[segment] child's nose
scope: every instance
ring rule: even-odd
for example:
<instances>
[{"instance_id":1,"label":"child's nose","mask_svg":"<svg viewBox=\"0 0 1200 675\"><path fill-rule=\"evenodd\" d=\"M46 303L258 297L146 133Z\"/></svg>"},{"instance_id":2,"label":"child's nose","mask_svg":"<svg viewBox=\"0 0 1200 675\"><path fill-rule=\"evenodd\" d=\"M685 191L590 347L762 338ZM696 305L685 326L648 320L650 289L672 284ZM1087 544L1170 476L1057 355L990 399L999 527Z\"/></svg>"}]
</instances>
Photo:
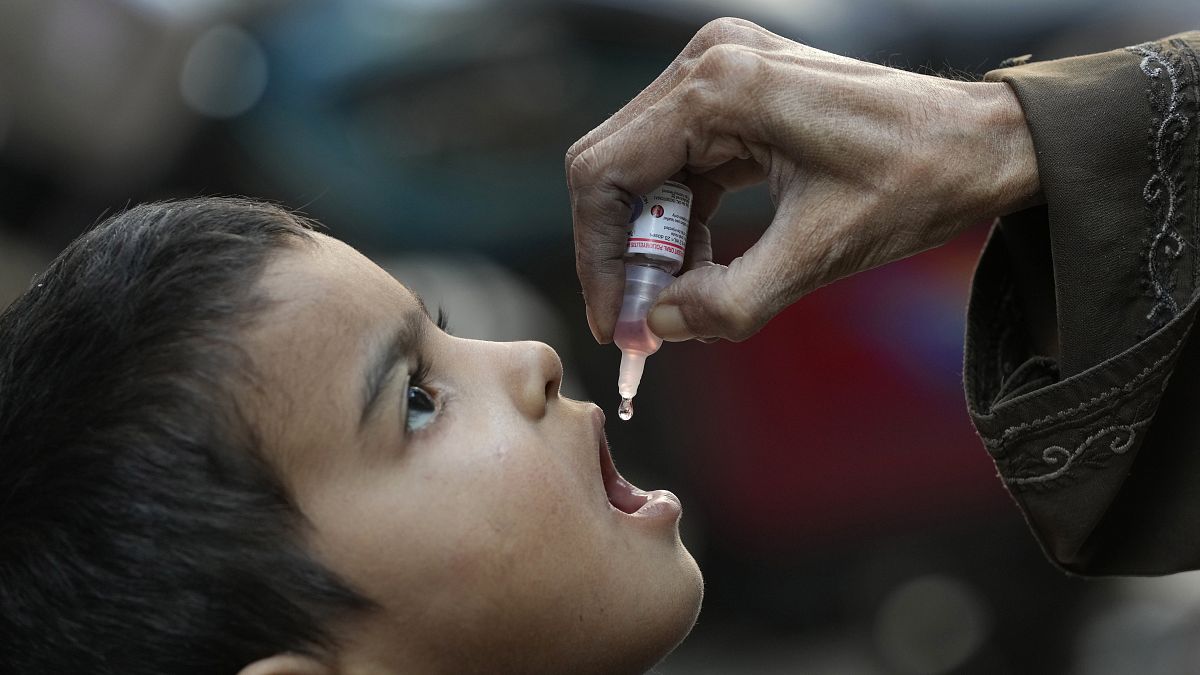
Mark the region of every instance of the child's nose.
<instances>
[{"instance_id":1,"label":"child's nose","mask_svg":"<svg viewBox=\"0 0 1200 675\"><path fill-rule=\"evenodd\" d=\"M515 381L514 394L517 406L523 414L533 419L539 419L545 415L547 404L558 397L563 374L563 366L556 352L546 344L538 342L519 342L509 345L514 352L511 358L512 368L511 376Z\"/></svg>"}]
</instances>

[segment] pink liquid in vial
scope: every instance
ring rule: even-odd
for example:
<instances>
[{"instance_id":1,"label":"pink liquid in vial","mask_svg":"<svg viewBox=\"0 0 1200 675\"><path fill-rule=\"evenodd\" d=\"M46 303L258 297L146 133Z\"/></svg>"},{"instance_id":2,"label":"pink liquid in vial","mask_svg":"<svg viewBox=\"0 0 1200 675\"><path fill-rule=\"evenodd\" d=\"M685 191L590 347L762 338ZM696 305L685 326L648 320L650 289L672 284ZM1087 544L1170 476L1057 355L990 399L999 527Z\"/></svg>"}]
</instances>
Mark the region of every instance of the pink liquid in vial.
<instances>
[{"instance_id":1,"label":"pink liquid in vial","mask_svg":"<svg viewBox=\"0 0 1200 675\"><path fill-rule=\"evenodd\" d=\"M633 351L648 355L656 352L661 345L662 340L650 330L644 320L619 320L614 331L614 341L618 347L624 351Z\"/></svg>"}]
</instances>

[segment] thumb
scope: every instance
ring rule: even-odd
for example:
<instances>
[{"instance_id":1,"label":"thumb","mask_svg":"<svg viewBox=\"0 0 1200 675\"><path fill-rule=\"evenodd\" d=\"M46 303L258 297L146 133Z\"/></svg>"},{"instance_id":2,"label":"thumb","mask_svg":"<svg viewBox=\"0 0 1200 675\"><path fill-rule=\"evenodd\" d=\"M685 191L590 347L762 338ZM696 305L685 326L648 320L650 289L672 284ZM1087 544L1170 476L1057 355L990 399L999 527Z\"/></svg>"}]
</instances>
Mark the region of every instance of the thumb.
<instances>
[{"instance_id":1,"label":"thumb","mask_svg":"<svg viewBox=\"0 0 1200 675\"><path fill-rule=\"evenodd\" d=\"M667 341L680 341L696 338L723 338L733 341L742 341L757 332L775 313L762 303L764 296L753 280L744 258L738 258L728 266L712 263L690 270L679 277L661 293L647 320L650 330Z\"/></svg>"},{"instance_id":2,"label":"thumb","mask_svg":"<svg viewBox=\"0 0 1200 675\"><path fill-rule=\"evenodd\" d=\"M742 341L754 334L772 318L806 292L816 287L818 279L813 274L822 270L821 256L814 256L811 241L816 230L810 223L821 222L808 210L799 190L781 194L774 219L761 238L746 251L727 266L711 263L697 266L679 277L661 293L648 318L649 329L666 341L679 341L695 338L722 338L732 341Z\"/></svg>"}]
</instances>

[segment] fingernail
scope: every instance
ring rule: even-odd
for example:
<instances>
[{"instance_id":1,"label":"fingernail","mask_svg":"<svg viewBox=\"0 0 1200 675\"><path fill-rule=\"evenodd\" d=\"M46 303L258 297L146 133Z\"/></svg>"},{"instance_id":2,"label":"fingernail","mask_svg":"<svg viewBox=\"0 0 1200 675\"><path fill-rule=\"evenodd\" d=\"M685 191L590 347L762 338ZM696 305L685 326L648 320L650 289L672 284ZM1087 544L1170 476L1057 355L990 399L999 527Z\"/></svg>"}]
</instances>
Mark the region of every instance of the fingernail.
<instances>
[{"instance_id":1,"label":"fingernail","mask_svg":"<svg viewBox=\"0 0 1200 675\"><path fill-rule=\"evenodd\" d=\"M694 336L688 328L681 311L677 305L660 305L653 308L647 319L647 323L652 331L666 341L676 342L690 339Z\"/></svg>"}]
</instances>

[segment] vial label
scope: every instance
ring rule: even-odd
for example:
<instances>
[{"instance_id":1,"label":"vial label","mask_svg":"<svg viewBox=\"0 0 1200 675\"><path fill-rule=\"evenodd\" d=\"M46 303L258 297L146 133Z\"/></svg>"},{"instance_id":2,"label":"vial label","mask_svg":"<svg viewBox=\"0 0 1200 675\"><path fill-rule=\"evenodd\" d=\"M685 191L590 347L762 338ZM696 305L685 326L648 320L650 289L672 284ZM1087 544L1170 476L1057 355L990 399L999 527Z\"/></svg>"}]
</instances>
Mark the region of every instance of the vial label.
<instances>
[{"instance_id":1,"label":"vial label","mask_svg":"<svg viewBox=\"0 0 1200 675\"><path fill-rule=\"evenodd\" d=\"M680 183L669 181L650 193L639 196L640 203L634 205L632 221L628 241L627 254L646 254L679 262L683 259L686 242L692 197L690 189Z\"/></svg>"}]
</instances>

